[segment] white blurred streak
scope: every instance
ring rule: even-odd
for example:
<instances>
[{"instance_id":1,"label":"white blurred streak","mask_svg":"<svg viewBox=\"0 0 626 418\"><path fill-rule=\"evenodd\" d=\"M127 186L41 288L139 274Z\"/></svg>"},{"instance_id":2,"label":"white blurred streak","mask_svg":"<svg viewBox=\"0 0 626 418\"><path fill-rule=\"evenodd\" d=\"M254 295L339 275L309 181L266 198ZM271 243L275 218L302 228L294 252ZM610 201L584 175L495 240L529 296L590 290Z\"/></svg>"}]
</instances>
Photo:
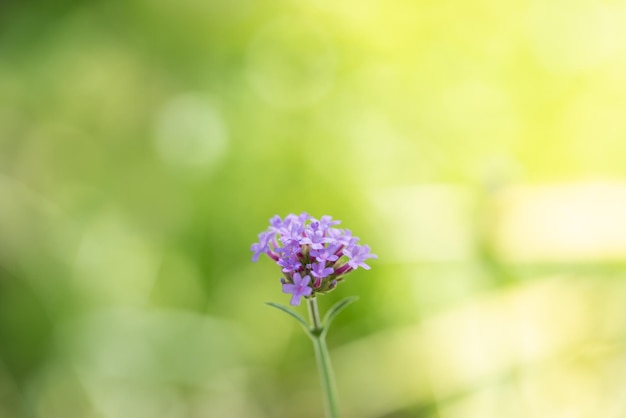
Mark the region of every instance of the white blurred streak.
<instances>
[{"instance_id":1,"label":"white blurred streak","mask_svg":"<svg viewBox=\"0 0 626 418\"><path fill-rule=\"evenodd\" d=\"M607 261L624 259L626 255L626 184L620 183L596 182L572 184L518 187L508 189L494 199L497 216L493 221L494 240L499 253L506 261L569 261L573 262L586 261Z\"/></svg>"},{"instance_id":2,"label":"white blurred streak","mask_svg":"<svg viewBox=\"0 0 626 418\"><path fill-rule=\"evenodd\" d=\"M441 415L447 417L495 417L509 416L523 406L523 411L536 411L518 416L543 418L570 412L571 401L561 397L551 399L556 394L572 391L580 397L575 402L601 402L602 391L593 385L592 367L572 383L568 379L586 366L584 362L558 360L567 353L584 352L585 347L603 342L597 326L605 322L614 311L610 306L620 302L609 297L621 286L619 281L590 285L588 281L565 278L547 278L539 282L531 282L518 288L502 290L470 302L427 320L420 326L371 336L338 349L332 353L340 388L352 416L377 417L423 402L428 403L433 397L450 409ZM494 386L503 392L497 408L489 391ZM466 416L453 408L458 402L469 402ZM543 415L545 402L551 403L554 415ZM524 382L523 390L515 386L515 375ZM579 392L580 387L590 388L588 393ZM549 385L542 380L548 377L554 380ZM609 404L600 404L597 409L607 408ZM624 325L624 308L620 314Z\"/></svg>"},{"instance_id":3,"label":"white blurred streak","mask_svg":"<svg viewBox=\"0 0 626 418\"><path fill-rule=\"evenodd\" d=\"M548 279L523 288L503 291L448 312L428 322L423 329L426 351L426 362L432 366L431 383L436 393L444 395L470 387L478 381L558 354L570 347L574 347L590 336L589 310L592 299L585 297L585 286L580 283Z\"/></svg>"},{"instance_id":4,"label":"white blurred streak","mask_svg":"<svg viewBox=\"0 0 626 418\"><path fill-rule=\"evenodd\" d=\"M622 2L607 3L584 0L575 4L560 1L546 2L536 1L531 3L527 17L528 25L528 34L536 55L546 68L562 75L569 71L585 71L604 64L622 56L626 48L623 35L623 23L626 18L626 8Z\"/></svg>"},{"instance_id":5,"label":"white blurred streak","mask_svg":"<svg viewBox=\"0 0 626 418\"><path fill-rule=\"evenodd\" d=\"M507 397L507 391L505 387L504 391L501 386L490 386L492 387L483 388L470 396L462 398L455 402L438 406L438 418L473 418L500 417L501 407L503 403L511 401ZM506 418L526 418L523 409L518 407L508 408L506 411Z\"/></svg>"},{"instance_id":6,"label":"white blurred streak","mask_svg":"<svg viewBox=\"0 0 626 418\"><path fill-rule=\"evenodd\" d=\"M377 190L370 193L371 217L379 243L377 253L381 260L388 262L417 262L424 261L445 262L471 259L474 249L474 244L471 217L471 196L468 189L451 185L425 185L421 186L396 187Z\"/></svg>"},{"instance_id":7,"label":"white blurred streak","mask_svg":"<svg viewBox=\"0 0 626 418\"><path fill-rule=\"evenodd\" d=\"M164 161L177 167L198 168L209 169L216 165L226 152L228 139L228 133L226 124L218 108L199 95L188 94L175 97L164 105L156 121L155 142L156 149L159 155Z\"/></svg>"},{"instance_id":8,"label":"white blurred streak","mask_svg":"<svg viewBox=\"0 0 626 418\"><path fill-rule=\"evenodd\" d=\"M154 243L149 241L131 227L118 212L113 210L100 213L84 228L74 265L74 274L76 285L86 300L97 305L101 304L144 305L147 301L157 275L162 252Z\"/></svg>"}]
</instances>

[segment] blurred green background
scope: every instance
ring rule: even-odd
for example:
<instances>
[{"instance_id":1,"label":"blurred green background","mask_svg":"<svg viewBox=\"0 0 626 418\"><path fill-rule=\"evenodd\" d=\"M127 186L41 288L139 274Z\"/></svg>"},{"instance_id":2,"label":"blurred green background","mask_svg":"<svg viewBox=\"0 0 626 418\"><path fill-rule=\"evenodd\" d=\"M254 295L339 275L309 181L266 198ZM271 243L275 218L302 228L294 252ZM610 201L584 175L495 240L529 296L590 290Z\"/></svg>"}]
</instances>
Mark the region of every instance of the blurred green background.
<instances>
[{"instance_id":1,"label":"blurred green background","mask_svg":"<svg viewBox=\"0 0 626 418\"><path fill-rule=\"evenodd\" d=\"M263 305L263 301L289 302L280 290L278 268L267 259L251 264L249 248L272 215L306 211L315 216L333 215L379 255L369 272L359 270L320 303L323 311L345 295L361 296L336 322L328 337L345 418L431 417L436 418L622 417L626 415L626 115L626 0L537 1L271 0L4 1L0 2L0 418L322 417L323 411L312 346L293 320Z\"/></svg>"}]
</instances>

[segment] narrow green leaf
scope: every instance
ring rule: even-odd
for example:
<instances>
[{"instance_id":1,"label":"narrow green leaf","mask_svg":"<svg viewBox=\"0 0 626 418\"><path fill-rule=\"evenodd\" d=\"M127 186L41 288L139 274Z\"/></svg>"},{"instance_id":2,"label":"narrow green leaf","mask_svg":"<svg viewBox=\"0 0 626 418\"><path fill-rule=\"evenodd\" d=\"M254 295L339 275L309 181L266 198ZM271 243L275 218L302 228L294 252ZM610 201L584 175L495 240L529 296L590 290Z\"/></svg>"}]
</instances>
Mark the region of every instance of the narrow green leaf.
<instances>
[{"instance_id":1,"label":"narrow green leaf","mask_svg":"<svg viewBox=\"0 0 626 418\"><path fill-rule=\"evenodd\" d=\"M338 302L329 309L325 316L323 320L323 328L326 333L329 327L332 322L342 310L350 304L358 300L358 297L352 296L353 297L348 297Z\"/></svg>"},{"instance_id":2,"label":"narrow green leaf","mask_svg":"<svg viewBox=\"0 0 626 418\"><path fill-rule=\"evenodd\" d=\"M291 309L285 306L272 302L266 302L266 305L273 307L282 311L291 316L299 322L304 328L307 332L308 333L310 333L309 325L303 317Z\"/></svg>"}]
</instances>

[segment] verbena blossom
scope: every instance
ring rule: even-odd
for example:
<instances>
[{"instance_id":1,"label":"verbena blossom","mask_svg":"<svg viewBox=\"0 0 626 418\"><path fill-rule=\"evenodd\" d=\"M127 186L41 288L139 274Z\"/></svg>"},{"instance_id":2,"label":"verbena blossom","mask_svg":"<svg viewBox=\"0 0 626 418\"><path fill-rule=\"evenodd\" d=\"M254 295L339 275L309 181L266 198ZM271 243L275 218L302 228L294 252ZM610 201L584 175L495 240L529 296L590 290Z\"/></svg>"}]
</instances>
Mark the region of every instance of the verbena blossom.
<instances>
[{"instance_id":1,"label":"verbena blossom","mask_svg":"<svg viewBox=\"0 0 626 418\"><path fill-rule=\"evenodd\" d=\"M306 213L299 215L289 214L283 220L277 215L270 219L270 227L259 235L259 241L250 247L253 254L252 261L256 262L261 254L266 254L279 265L284 276L281 280L283 292L293 295L289 304L296 306L300 304L302 297L309 298L332 291L346 274L358 268L370 269L365 260L378 257L370 252L370 246L358 244L359 238L352 236L351 230L335 228L341 222L324 215L319 221Z\"/></svg>"},{"instance_id":2,"label":"verbena blossom","mask_svg":"<svg viewBox=\"0 0 626 418\"><path fill-rule=\"evenodd\" d=\"M294 283L283 283L282 288L284 293L291 293L292 295L291 302L290 300L291 305L299 305L302 296L310 296L313 288L309 287L310 280L310 276L306 275L303 277L298 273L294 273L292 279Z\"/></svg>"}]
</instances>

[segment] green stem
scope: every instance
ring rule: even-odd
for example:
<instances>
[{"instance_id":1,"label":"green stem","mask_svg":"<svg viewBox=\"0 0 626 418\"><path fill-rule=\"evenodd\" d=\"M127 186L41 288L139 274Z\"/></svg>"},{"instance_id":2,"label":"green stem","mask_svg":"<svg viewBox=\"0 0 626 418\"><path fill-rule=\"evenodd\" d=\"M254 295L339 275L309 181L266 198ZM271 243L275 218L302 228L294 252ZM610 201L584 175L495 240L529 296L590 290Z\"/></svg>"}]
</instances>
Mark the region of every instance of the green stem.
<instances>
[{"instance_id":1,"label":"green stem","mask_svg":"<svg viewBox=\"0 0 626 418\"><path fill-rule=\"evenodd\" d=\"M323 328L320 318L316 298L310 298L308 301L309 314L312 324L310 335L313 341L322 387L324 393L326 414L327 418L339 418L339 411L333 373L330 358L326 344L325 338L327 330Z\"/></svg>"}]
</instances>

